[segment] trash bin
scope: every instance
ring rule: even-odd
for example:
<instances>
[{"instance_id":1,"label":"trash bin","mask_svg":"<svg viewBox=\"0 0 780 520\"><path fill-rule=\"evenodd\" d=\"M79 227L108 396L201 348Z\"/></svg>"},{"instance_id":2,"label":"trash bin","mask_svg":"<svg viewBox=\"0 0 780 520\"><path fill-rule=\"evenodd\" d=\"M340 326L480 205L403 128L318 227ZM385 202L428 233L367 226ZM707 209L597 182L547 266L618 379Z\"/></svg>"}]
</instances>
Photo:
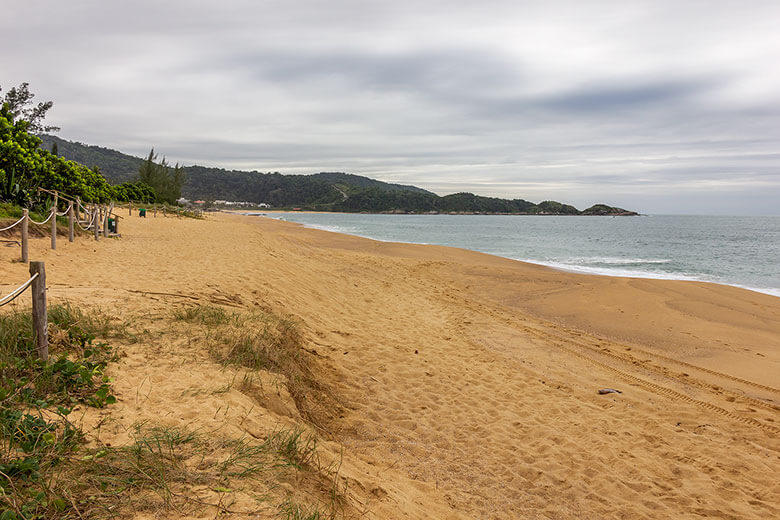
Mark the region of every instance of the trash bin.
<instances>
[{"instance_id":1,"label":"trash bin","mask_svg":"<svg viewBox=\"0 0 780 520\"><path fill-rule=\"evenodd\" d=\"M108 231L111 233L116 233L116 220L113 218L108 217Z\"/></svg>"},{"instance_id":2,"label":"trash bin","mask_svg":"<svg viewBox=\"0 0 780 520\"><path fill-rule=\"evenodd\" d=\"M146 217L146 209L144 208L139 208L139 217Z\"/></svg>"}]
</instances>

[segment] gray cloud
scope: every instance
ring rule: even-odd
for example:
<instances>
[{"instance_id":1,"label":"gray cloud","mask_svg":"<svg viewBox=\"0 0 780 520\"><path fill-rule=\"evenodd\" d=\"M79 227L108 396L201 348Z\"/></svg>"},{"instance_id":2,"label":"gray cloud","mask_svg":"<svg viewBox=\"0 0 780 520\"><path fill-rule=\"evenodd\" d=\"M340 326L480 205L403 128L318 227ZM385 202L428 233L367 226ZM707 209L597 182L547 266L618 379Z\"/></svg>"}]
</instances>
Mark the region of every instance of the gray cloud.
<instances>
[{"instance_id":1,"label":"gray cloud","mask_svg":"<svg viewBox=\"0 0 780 520\"><path fill-rule=\"evenodd\" d=\"M606 113L635 108L645 109L662 107L680 103L702 91L705 86L702 82L690 82L669 81L656 83L637 85L617 86L607 85L585 88L546 99L543 103L546 107L566 112L576 112L580 111Z\"/></svg>"},{"instance_id":2,"label":"gray cloud","mask_svg":"<svg viewBox=\"0 0 780 520\"><path fill-rule=\"evenodd\" d=\"M498 0L477 3L452 1L382 2L373 0L228 2L176 1L119 3L79 0L67 3L48 1L8 4L0 18L0 46L11 51L0 53L0 85L6 88L27 80L40 98L56 101L49 119L63 128L62 136L143 156L152 145L172 161L290 173L342 170L418 185L444 193L465 190L492 196L567 200L581 206L604 200L648 212L670 211L672 204L698 212L779 213L780 74L776 66L780 44L775 25L780 9L776 2L753 1L749 9L726 1L656 2L560 2L547 4Z\"/></svg>"}]
</instances>

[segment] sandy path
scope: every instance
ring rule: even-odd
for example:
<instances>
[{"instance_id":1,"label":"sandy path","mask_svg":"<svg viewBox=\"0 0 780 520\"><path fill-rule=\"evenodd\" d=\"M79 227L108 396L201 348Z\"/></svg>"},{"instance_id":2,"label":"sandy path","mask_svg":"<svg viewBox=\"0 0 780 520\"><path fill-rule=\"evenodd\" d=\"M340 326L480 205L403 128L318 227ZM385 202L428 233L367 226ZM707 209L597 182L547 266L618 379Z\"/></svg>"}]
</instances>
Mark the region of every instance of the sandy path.
<instances>
[{"instance_id":1,"label":"sandy path","mask_svg":"<svg viewBox=\"0 0 780 520\"><path fill-rule=\"evenodd\" d=\"M320 360L323 375L345 404L345 411L325 424L333 442L346 447L345 473L371 496L368 518L696 518L772 518L780 514L780 299L732 288L703 284L575 275L465 251L438 247L380 243L258 218L218 215L203 221L134 218L126 221L122 240L78 241L49 252L43 239L35 242L30 257L46 261L52 297L97 303L134 315L163 312L172 305L208 301L239 308L262 305L298 316L305 325L309 344ZM26 266L8 262L5 248L0 257L0 293L25 278ZM192 420L192 403L167 402L158 395L156 407ZM138 371L154 357L154 351L130 352L128 364ZM186 367L196 381L215 368L204 359ZM595 391L606 386L621 389L624 393L601 396Z\"/></svg>"}]
</instances>

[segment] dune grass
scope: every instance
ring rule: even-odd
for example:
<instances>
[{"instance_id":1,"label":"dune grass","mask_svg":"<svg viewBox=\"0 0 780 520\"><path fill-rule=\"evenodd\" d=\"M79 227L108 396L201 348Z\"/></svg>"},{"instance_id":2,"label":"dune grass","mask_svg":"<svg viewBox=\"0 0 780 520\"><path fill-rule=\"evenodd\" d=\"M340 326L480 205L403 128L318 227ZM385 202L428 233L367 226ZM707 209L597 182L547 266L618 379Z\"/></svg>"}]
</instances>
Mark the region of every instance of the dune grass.
<instances>
[{"instance_id":1,"label":"dune grass","mask_svg":"<svg viewBox=\"0 0 780 520\"><path fill-rule=\"evenodd\" d=\"M206 348L214 360L226 366L236 366L257 370L265 370L283 375L287 389L303 417L319 427L323 421L321 416L335 413L340 405L326 387L317 379L312 357L304 350L304 338L300 323L292 318L278 315L266 310L255 310L244 313L233 312L214 305L201 305L180 308L174 311L174 319L203 326ZM327 409L324 415L322 409Z\"/></svg>"},{"instance_id":2,"label":"dune grass","mask_svg":"<svg viewBox=\"0 0 780 520\"><path fill-rule=\"evenodd\" d=\"M81 404L101 408L114 403L110 381L103 373L107 363L115 359L113 349L104 343L94 341L98 335L107 336L118 331L108 318L85 314L69 305L52 305L49 309L49 323L50 359L45 362L38 359L35 352L30 310L0 313L0 519L67 518L76 506L67 488L57 484L57 476L67 467L70 457L81 448L84 434L67 419L74 406Z\"/></svg>"},{"instance_id":3,"label":"dune grass","mask_svg":"<svg viewBox=\"0 0 780 520\"><path fill-rule=\"evenodd\" d=\"M115 352L104 343L93 341L98 337L107 338L124 334L124 328L114 324L109 317L94 313L86 314L68 304L50 305L48 314L49 326L50 360L45 363L37 359L33 336L31 312L27 310L0 314L0 403L19 403L27 405L46 406L53 404L69 407L80 402L92 405L110 404L108 383L102 374L106 364L115 359Z\"/></svg>"},{"instance_id":4,"label":"dune grass","mask_svg":"<svg viewBox=\"0 0 780 520\"><path fill-rule=\"evenodd\" d=\"M328 469L320 467L314 438L300 429L277 430L260 443L243 440L218 440L204 434L157 426L136 428L132 445L121 447L103 447L93 449L63 475L68 481L76 483L71 490L74 496L89 497L80 513L88 517L120 516L142 511L160 512L174 510L185 516L206 506L216 508L218 515L232 513L251 515L272 513L284 518L299 518L290 514L291 498L278 499L277 485L280 481L305 479L298 474L303 473L336 486L336 480L327 479ZM340 500L332 500L304 510L316 513L306 518L336 518L339 512ZM231 498L239 494L253 497L255 509L235 509ZM194 487L205 491L198 494L191 492ZM116 497L122 495L122 501L118 504ZM333 489L334 496L338 496L338 489Z\"/></svg>"},{"instance_id":5,"label":"dune grass","mask_svg":"<svg viewBox=\"0 0 780 520\"><path fill-rule=\"evenodd\" d=\"M114 350L95 338L131 338L124 324L100 312L84 312L68 304L49 306L51 360L45 363L36 359L29 310L0 313L0 518L11 520L126 517L140 512L192 514L209 506L219 515L235 514L275 516L281 518L332 519L343 515L343 498L336 469L321 466L315 436L302 428L278 429L263 439L219 439L211 432L196 432L164 425L138 425L132 433L132 442L123 446L110 446L89 438L67 418L75 405L105 407L114 403L110 381L103 374L106 364L117 359ZM270 349L264 354L249 358L226 339L250 319L216 308L186 309L178 318L215 327L230 327L220 333L224 363L289 370L293 361L283 358L300 345L299 333L292 332L293 322L268 321L268 330L253 339L240 340L250 347ZM318 491L313 495L280 487L284 481ZM281 348L286 354L271 351Z\"/></svg>"},{"instance_id":6,"label":"dune grass","mask_svg":"<svg viewBox=\"0 0 780 520\"><path fill-rule=\"evenodd\" d=\"M100 340L111 338L133 341L126 325L100 311L85 312L68 304L49 306L50 361L44 363L36 358L29 310L0 313L0 518L7 520L62 518L118 518L144 511L159 514L173 511L187 515L211 506L217 514L269 515L287 519L331 519L343 516L345 500L336 468L321 466L315 436L302 428L281 429L270 433L265 440L217 439L211 432L195 432L166 426L140 425L132 433L132 442L124 446L105 446L97 439L90 439L67 418L75 406L106 407L117 401L111 393L111 382L104 374L105 366L118 358L114 350ZM318 386L303 350L303 339L298 322L266 313L239 314L212 305L179 309L174 319L205 327L208 352L222 364L283 373L292 396L306 394ZM295 482L293 493L280 485ZM251 384L251 372L241 384Z\"/></svg>"}]
</instances>

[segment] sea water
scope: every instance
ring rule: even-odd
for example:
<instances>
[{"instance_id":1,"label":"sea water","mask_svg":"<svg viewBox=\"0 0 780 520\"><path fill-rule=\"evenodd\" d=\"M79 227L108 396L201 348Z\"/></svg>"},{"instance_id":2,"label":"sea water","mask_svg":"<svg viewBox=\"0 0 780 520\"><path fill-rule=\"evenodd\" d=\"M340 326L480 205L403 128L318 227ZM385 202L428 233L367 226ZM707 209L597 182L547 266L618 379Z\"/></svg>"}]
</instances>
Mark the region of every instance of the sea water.
<instances>
[{"instance_id":1,"label":"sea water","mask_svg":"<svg viewBox=\"0 0 780 520\"><path fill-rule=\"evenodd\" d=\"M780 297L780 217L669 216L665 215L630 217L454 215L390 215L292 212L268 214L272 217L303 224L310 227L371 238L376 240L453 246L576 272L617 276L706 281L742 287Z\"/></svg>"}]
</instances>

